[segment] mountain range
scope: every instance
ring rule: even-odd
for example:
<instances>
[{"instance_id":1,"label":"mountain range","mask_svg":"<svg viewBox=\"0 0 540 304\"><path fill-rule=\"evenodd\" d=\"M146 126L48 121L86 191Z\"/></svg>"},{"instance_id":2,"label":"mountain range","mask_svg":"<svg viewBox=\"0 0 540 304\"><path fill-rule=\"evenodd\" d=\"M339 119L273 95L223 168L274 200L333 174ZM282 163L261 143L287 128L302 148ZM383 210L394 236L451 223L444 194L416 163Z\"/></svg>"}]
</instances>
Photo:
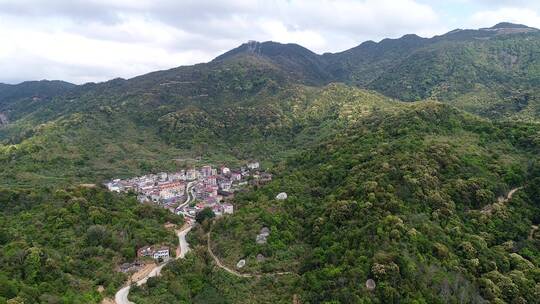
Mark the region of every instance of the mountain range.
<instances>
[{"instance_id":1,"label":"mountain range","mask_svg":"<svg viewBox=\"0 0 540 304\"><path fill-rule=\"evenodd\" d=\"M137 203L131 195L113 195L98 186L90 189L78 185L99 184L113 177L127 177L205 163L239 165L250 159L259 159L276 176L270 184L238 195L235 199L235 215L195 229L190 240L195 254L164 269L163 278L150 280L146 287L134 288L131 296L139 303L288 303L293 299L306 303L535 303L540 293L540 239L535 229L540 221L540 30L522 25L503 23L476 30L456 30L429 39L413 35L378 42L368 41L344 52L319 55L299 45L249 41L209 62L159 71L132 78L76 85L60 81L32 81L14 85L0 84L0 224L0 302L15 299L30 303L97 303L114 292L123 282L122 274L109 274L106 269L133 258L136 247L147 241L172 242L171 234L159 231L159 220L182 221ZM207 233L214 239L213 251L227 264L246 259L246 270L259 273L292 272L292 276L247 280L227 276L217 269L207 254ZM272 233L267 244L255 244L253 235L263 227L270 227ZM368 278L378 285L372 292L364 287ZM78 245L74 251L66 250L69 237ZM279 192L289 193L285 202L274 199ZM257 258L259 253L266 257L262 263Z\"/></svg>"}]
</instances>

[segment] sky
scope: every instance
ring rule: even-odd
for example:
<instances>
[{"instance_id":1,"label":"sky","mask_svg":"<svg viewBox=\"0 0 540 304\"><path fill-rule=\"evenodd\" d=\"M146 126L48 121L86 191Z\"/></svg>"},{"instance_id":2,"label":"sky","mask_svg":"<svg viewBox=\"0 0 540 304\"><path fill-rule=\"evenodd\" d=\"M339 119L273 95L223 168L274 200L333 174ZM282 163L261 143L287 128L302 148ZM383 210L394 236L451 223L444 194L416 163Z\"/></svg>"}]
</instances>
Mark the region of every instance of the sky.
<instances>
[{"instance_id":1,"label":"sky","mask_svg":"<svg viewBox=\"0 0 540 304\"><path fill-rule=\"evenodd\" d=\"M285 43L298 43L318 53L343 51L367 40L379 41L384 38L398 38L405 34L414 33L426 37L443 34L453 29L489 27L503 21L518 23L540 28L540 0L282 0L32 0L0 0L0 82L15 83L27 80L58 79L79 84L104 81L117 77L128 78L154 71L209 61L220 54L249 40L265 41L270 40Z\"/></svg>"}]
</instances>

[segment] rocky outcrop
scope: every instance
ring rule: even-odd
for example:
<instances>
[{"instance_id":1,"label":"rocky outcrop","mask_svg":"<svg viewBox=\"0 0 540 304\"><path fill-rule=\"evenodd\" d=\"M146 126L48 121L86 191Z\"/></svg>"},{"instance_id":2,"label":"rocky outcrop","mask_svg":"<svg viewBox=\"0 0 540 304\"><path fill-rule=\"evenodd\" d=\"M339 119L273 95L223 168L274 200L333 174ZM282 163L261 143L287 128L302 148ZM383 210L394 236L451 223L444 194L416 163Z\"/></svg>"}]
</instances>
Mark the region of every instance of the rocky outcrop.
<instances>
[{"instance_id":1,"label":"rocky outcrop","mask_svg":"<svg viewBox=\"0 0 540 304\"><path fill-rule=\"evenodd\" d=\"M8 120L7 116L3 113L0 112L0 128L3 127L8 124Z\"/></svg>"}]
</instances>

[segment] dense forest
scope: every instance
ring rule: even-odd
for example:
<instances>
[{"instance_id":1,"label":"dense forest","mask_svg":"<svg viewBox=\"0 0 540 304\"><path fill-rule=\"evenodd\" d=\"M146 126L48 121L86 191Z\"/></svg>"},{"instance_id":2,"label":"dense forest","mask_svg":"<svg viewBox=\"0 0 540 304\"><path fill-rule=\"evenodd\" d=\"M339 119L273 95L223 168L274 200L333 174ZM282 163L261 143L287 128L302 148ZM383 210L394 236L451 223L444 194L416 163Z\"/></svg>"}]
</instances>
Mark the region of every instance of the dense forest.
<instances>
[{"instance_id":1,"label":"dense forest","mask_svg":"<svg viewBox=\"0 0 540 304\"><path fill-rule=\"evenodd\" d=\"M241 195L236 199L239 209L236 215L215 221L212 230L212 246L223 262L233 267L239 259L246 259L246 266L239 271L247 273L269 273L261 278L244 279L258 287L270 280L276 284L291 281L288 288L277 285L275 291L287 297L276 301L286 303L295 295L304 303L395 303L403 301L414 303L482 303L486 302L534 303L539 292L538 273L540 239L533 226L540 218L540 207L537 195L540 179L538 167L538 127L534 125L519 125L491 123L438 103L425 103L404 108L397 112L380 112L354 124L337 137L286 161L276 169L280 176L272 184ZM190 295L171 293L173 282L186 279L180 270L171 270L150 290L136 291L134 298L145 296L150 302L165 303L172 298L189 302L208 295L195 293ZM228 291L213 277L218 275L206 253L199 254L206 279L201 281L224 296ZM258 303L263 301L254 294L241 300L225 297L214 303ZM267 244L256 244L255 237L262 227L269 227L271 232ZM497 201L513 188L519 188L510 202ZM375 291L369 292L364 285L369 278L377 283ZM286 201L276 200L274 196L283 190L290 195ZM290 271L297 275L280 277L271 276L278 271ZM187 280L184 284L197 286L202 282ZM261 262L257 257L261 254L265 257ZM177 268L189 262L180 262Z\"/></svg>"},{"instance_id":2,"label":"dense forest","mask_svg":"<svg viewBox=\"0 0 540 304\"><path fill-rule=\"evenodd\" d=\"M63 190L47 189L27 191L0 190L0 203L2 207L0 221L0 303L35 303L99 303L103 297L113 295L127 278L125 274L115 271L118 265L125 262L132 262L136 256L137 248L151 244L162 243L174 248L179 241L173 233L163 228L165 221L182 225L182 218L164 209L138 203L134 197L114 195L103 189L82 187L77 187ZM98 293L99 285L105 289Z\"/></svg>"},{"instance_id":3,"label":"dense forest","mask_svg":"<svg viewBox=\"0 0 540 304\"><path fill-rule=\"evenodd\" d=\"M207 63L156 72L134 78L81 85L46 81L0 86L0 303L97 303L113 295L128 277L116 270L121 263L133 261L139 246L161 243L173 248L179 245L174 233L163 228L166 222L182 224L184 220L165 209L138 203L133 194L110 194L100 185L107 180L204 164L237 166L256 158L273 174L273 182L235 194L235 215L217 218L205 211L187 238L193 250L186 258L173 261L164 268L161 276L131 289L130 301L143 303L537 303L540 292L540 186L539 31L520 25L502 24L487 29L455 31L428 39L412 35L363 44L341 53L318 55L298 45L250 42ZM269 232L264 242L256 242L262 230ZM287 192L287 200L275 199L280 192ZM216 260L239 273L225 271ZM234 266L242 259L246 265L240 269Z\"/></svg>"}]
</instances>

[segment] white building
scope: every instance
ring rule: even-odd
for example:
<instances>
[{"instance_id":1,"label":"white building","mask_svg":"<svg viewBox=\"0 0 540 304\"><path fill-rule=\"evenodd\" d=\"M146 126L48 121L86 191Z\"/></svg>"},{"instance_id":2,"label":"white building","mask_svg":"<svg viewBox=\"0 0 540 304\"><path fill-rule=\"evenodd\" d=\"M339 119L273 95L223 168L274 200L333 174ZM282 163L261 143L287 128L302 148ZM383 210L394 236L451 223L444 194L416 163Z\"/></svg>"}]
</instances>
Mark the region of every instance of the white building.
<instances>
[{"instance_id":1,"label":"white building","mask_svg":"<svg viewBox=\"0 0 540 304\"><path fill-rule=\"evenodd\" d=\"M227 167L221 167L221 174L224 175L229 175L231 172L231 170Z\"/></svg>"},{"instance_id":2,"label":"white building","mask_svg":"<svg viewBox=\"0 0 540 304\"><path fill-rule=\"evenodd\" d=\"M219 183L219 187L224 191L230 192L229 191L231 190L232 186L232 182L228 180L221 180Z\"/></svg>"},{"instance_id":3,"label":"white building","mask_svg":"<svg viewBox=\"0 0 540 304\"><path fill-rule=\"evenodd\" d=\"M259 162L251 162L247 164L247 167L251 170L259 169L260 165Z\"/></svg>"},{"instance_id":4,"label":"white building","mask_svg":"<svg viewBox=\"0 0 540 304\"><path fill-rule=\"evenodd\" d=\"M155 203L159 202L159 201L161 198L159 194L160 193L152 193L150 196L151 201Z\"/></svg>"},{"instance_id":5,"label":"white building","mask_svg":"<svg viewBox=\"0 0 540 304\"><path fill-rule=\"evenodd\" d=\"M222 205L223 209L223 213L226 214L233 214L234 212L234 206L231 204L224 204Z\"/></svg>"},{"instance_id":6,"label":"white building","mask_svg":"<svg viewBox=\"0 0 540 304\"><path fill-rule=\"evenodd\" d=\"M157 260L160 258L165 261L169 259L169 248L167 247L160 247L162 248L158 248L154 251L153 256L154 259Z\"/></svg>"},{"instance_id":7,"label":"white building","mask_svg":"<svg viewBox=\"0 0 540 304\"><path fill-rule=\"evenodd\" d=\"M186 179L189 180L194 180L198 178L199 176L199 172L197 170L193 169L190 169L186 171Z\"/></svg>"},{"instance_id":8,"label":"white building","mask_svg":"<svg viewBox=\"0 0 540 304\"><path fill-rule=\"evenodd\" d=\"M169 180L174 181L186 180L186 178L185 171L183 170L177 173L169 174Z\"/></svg>"},{"instance_id":9,"label":"white building","mask_svg":"<svg viewBox=\"0 0 540 304\"><path fill-rule=\"evenodd\" d=\"M141 194L137 196L137 200L141 203L144 203L149 201L148 197L145 195Z\"/></svg>"},{"instance_id":10,"label":"white building","mask_svg":"<svg viewBox=\"0 0 540 304\"><path fill-rule=\"evenodd\" d=\"M161 181L167 181L168 179L168 174L165 172L160 172L162 173L158 173L158 177L160 180Z\"/></svg>"},{"instance_id":11,"label":"white building","mask_svg":"<svg viewBox=\"0 0 540 304\"><path fill-rule=\"evenodd\" d=\"M114 192L121 192L122 188L121 187L118 183L112 182L110 182L106 184L106 185L109 191Z\"/></svg>"}]
</instances>

